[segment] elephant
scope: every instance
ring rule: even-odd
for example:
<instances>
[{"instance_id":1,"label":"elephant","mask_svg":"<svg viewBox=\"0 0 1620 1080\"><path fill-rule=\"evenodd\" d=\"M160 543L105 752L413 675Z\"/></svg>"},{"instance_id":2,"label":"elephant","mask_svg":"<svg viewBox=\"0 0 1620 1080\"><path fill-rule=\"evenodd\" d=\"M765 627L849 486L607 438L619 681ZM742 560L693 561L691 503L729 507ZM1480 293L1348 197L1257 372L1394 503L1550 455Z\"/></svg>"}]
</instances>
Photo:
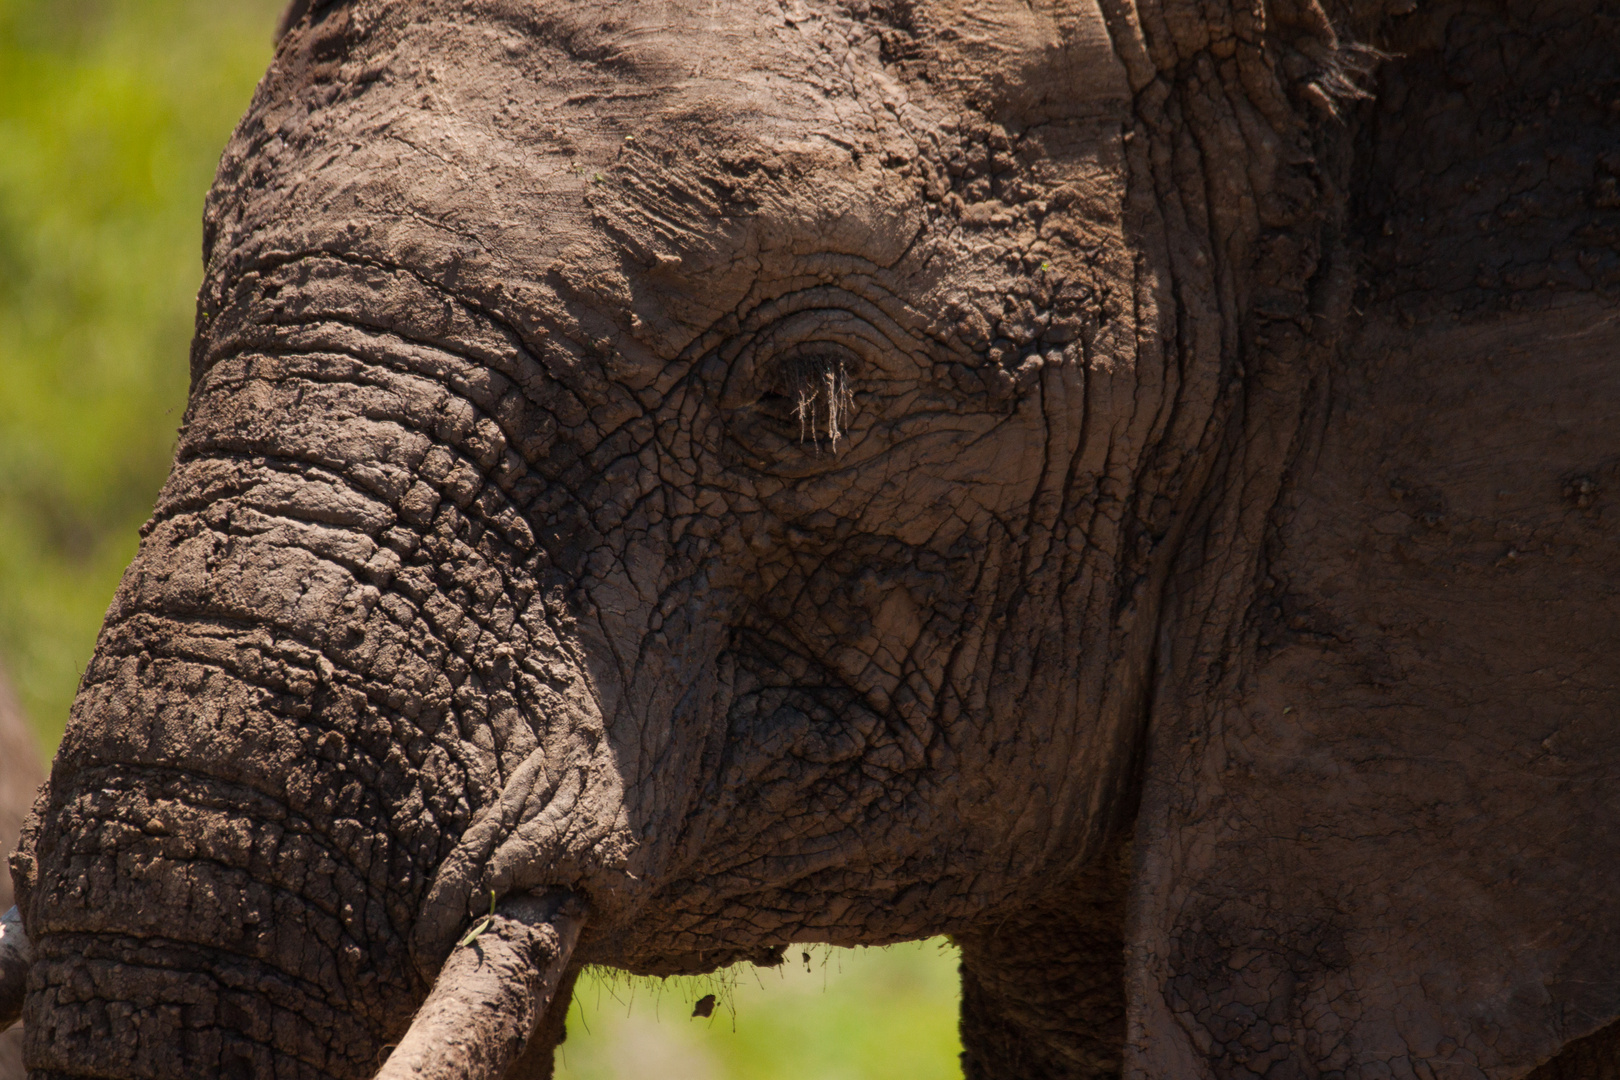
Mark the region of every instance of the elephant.
<instances>
[{"instance_id":1,"label":"elephant","mask_svg":"<svg viewBox=\"0 0 1620 1080\"><path fill-rule=\"evenodd\" d=\"M171 473L108 613L49 776L9 865L19 898L2 983L22 1001L27 1065L35 1077L545 1078L581 966L660 976L778 963L789 944L875 945L948 934L961 946L963 1071L967 1078L1600 1078L1620 1069L1620 799L1620 681L1620 445L1611 416L1620 386L1620 19L1593 0L299 0L207 197L189 399Z\"/></svg>"}]
</instances>

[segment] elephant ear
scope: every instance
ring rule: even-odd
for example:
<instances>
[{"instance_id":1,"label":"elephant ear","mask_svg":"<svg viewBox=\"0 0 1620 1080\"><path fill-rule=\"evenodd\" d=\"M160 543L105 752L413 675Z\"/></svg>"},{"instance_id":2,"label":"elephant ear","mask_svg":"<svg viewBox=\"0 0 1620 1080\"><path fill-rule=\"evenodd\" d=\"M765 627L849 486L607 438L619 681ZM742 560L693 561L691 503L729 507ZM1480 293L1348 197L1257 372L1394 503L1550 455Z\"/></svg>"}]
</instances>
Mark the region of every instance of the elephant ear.
<instances>
[{"instance_id":1,"label":"elephant ear","mask_svg":"<svg viewBox=\"0 0 1620 1080\"><path fill-rule=\"evenodd\" d=\"M1138 828L1127 977L1132 1055L1142 1074L1153 1078L1518 1076L1620 1014L1620 878L1613 810L1596 806L1609 786L1593 775L1570 780L1535 774L1489 734L1475 741L1461 724L1450 746L1419 746L1410 729L1433 719L1414 707L1373 710L1304 700L1302 667L1259 675L1253 697L1199 726L1159 730Z\"/></svg>"},{"instance_id":2,"label":"elephant ear","mask_svg":"<svg viewBox=\"0 0 1620 1080\"><path fill-rule=\"evenodd\" d=\"M1543 313L1417 336L1368 331L1353 362L1338 364L1320 443L1273 505L1255 605L1222 619L1219 591L1205 570L1241 547L1216 520L1186 565L1201 564L1170 597L1147 749L1127 935L1128 1075L1155 1077L1521 1077L1620 1016L1620 741L1618 502L1610 406L1620 320L1596 307L1581 317ZM1553 1061L1537 1077L1616 1075L1572 1071Z\"/></svg>"}]
</instances>

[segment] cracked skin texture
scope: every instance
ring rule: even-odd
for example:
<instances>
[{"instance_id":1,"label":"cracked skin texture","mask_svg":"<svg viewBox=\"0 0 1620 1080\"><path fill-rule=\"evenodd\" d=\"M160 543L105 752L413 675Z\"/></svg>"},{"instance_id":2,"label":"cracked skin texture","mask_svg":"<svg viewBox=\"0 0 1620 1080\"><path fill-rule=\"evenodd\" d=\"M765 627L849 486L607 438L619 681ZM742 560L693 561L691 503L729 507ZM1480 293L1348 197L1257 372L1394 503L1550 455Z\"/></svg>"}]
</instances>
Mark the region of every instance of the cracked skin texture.
<instances>
[{"instance_id":1,"label":"cracked skin texture","mask_svg":"<svg viewBox=\"0 0 1620 1080\"><path fill-rule=\"evenodd\" d=\"M577 959L654 975L776 960L789 941L875 944L949 932L963 945L965 1071L969 1077L1575 1077L1612 1063L1602 1026L1620 1014L1613 870L1613 512L1614 178L1613 25L1595 3L1040 2L822 3L361 0L299 5L209 195L191 398L173 472L113 605L13 873L36 953L26 1015L29 1066L41 1077L370 1077L472 917L498 895L562 885L591 905ZM547 1023L517 1073L545 1076L560 1024Z\"/></svg>"}]
</instances>

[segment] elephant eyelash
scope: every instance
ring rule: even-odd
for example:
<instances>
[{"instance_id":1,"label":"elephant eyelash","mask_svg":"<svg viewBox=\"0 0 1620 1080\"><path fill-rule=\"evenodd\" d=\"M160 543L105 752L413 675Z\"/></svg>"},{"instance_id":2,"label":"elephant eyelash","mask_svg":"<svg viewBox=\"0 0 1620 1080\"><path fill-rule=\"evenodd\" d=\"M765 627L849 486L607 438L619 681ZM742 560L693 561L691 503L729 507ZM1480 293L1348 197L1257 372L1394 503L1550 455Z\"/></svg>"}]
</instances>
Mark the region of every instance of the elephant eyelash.
<instances>
[{"instance_id":1,"label":"elephant eyelash","mask_svg":"<svg viewBox=\"0 0 1620 1080\"><path fill-rule=\"evenodd\" d=\"M796 424L800 443L834 450L847 432L855 404L849 366L844 359L835 355L807 354L787 358L778 367L772 390L760 402L768 407L773 405L788 415L781 418Z\"/></svg>"}]
</instances>

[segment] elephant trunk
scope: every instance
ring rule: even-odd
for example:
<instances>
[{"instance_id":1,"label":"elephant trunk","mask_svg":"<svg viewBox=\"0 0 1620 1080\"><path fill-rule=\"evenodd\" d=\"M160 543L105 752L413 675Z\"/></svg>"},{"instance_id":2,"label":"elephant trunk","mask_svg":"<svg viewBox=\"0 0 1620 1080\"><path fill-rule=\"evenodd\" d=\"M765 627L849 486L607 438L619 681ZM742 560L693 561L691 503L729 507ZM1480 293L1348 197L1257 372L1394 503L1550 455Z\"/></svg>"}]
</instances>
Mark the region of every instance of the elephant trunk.
<instances>
[{"instance_id":1,"label":"elephant trunk","mask_svg":"<svg viewBox=\"0 0 1620 1080\"><path fill-rule=\"evenodd\" d=\"M127 777L101 772L101 789L84 785L45 821L55 838L39 840L40 879L32 891L33 961L25 1010L25 1058L33 1075L49 1077L369 1077L379 1063L378 1049L411 1002L401 934L391 927L390 901L363 860L364 841L343 851L337 837L263 801L244 813L216 805L229 788L199 778L131 768Z\"/></svg>"},{"instance_id":2,"label":"elephant trunk","mask_svg":"<svg viewBox=\"0 0 1620 1080\"><path fill-rule=\"evenodd\" d=\"M25 1011L29 1066L45 1077L337 1077L370 1080L406 1029L446 956L420 954L420 915L440 869L472 826L507 794L518 765L546 758L553 781L567 783L565 759L581 761L577 659L563 624L539 597L535 547L515 492L531 480L526 459L507 445L515 419L537 427L508 379L440 347L406 341L328 310L288 318L284 303L294 294L319 308L321 284L341 290L341 276L312 274L308 265L285 268L281 305L259 277L241 311L224 311L199 343L200 363L174 469L108 615L42 801L13 867L34 956ZM565 964L578 921L566 916L522 947ZM549 996L535 984L526 1018Z\"/></svg>"}]
</instances>

